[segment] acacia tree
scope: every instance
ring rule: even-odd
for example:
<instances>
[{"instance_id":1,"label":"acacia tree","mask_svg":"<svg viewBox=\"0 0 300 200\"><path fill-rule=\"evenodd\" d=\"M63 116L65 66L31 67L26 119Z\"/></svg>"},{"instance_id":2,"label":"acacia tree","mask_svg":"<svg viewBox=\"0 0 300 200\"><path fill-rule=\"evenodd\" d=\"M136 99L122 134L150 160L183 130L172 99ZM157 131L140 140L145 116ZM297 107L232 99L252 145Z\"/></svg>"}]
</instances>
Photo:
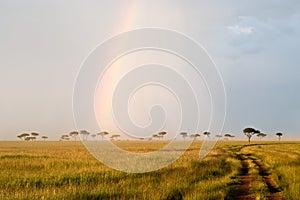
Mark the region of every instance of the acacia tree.
<instances>
[{"instance_id":1,"label":"acacia tree","mask_svg":"<svg viewBox=\"0 0 300 200\"><path fill-rule=\"evenodd\" d=\"M250 142L252 136L257 134L261 132L260 131L253 128L245 128L243 131L243 132L248 138L248 142Z\"/></svg>"},{"instance_id":2,"label":"acacia tree","mask_svg":"<svg viewBox=\"0 0 300 200\"><path fill-rule=\"evenodd\" d=\"M106 131L104 131L96 134L99 135L102 137L102 141L104 138L104 136L110 134Z\"/></svg>"},{"instance_id":3,"label":"acacia tree","mask_svg":"<svg viewBox=\"0 0 300 200\"><path fill-rule=\"evenodd\" d=\"M261 133L257 133L257 135L260 139L260 140L268 135L264 133L259 132Z\"/></svg>"},{"instance_id":4,"label":"acacia tree","mask_svg":"<svg viewBox=\"0 0 300 200\"><path fill-rule=\"evenodd\" d=\"M281 137L283 136L283 133L279 132L275 134L278 136L278 140L281 141Z\"/></svg>"},{"instance_id":5,"label":"acacia tree","mask_svg":"<svg viewBox=\"0 0 300 200\"><path fill-rule=\"evenodd\" d=\"M39 133L33 132L31 133L32 139L33 140L37 139L37 138L39 135Z\"/></svg>"},{"instance_id":6,"label":"acacia tree","mask_svg":"<svg viewBox=\"0 0 300 200\"><path fill-rule=\"evenodd\" d=\"M119 138L121 136L118 134L114 134L116 135L113 135L110 137L113 141L115 138Z\"/></svg>"},{"instance_id":7,"label":"acacia tree","mask_svg":"<svg viewBox=\"0 0 300 200\"><path fill-rule=\"evenodd\" d=\"M25 140L26 136L27 137L31 135L27 133L23 133L17 136L17 137L22 140Z\"/></svg>"},{"instance_id":8,"label":"acacia tree","mask_svg":"<svg viewBox=\"0 0 300 200\"><path fill-rule=\"evenodd\" d=\"M208 137L209 139L211 134L211 133L207 131L203 132L203 135Z\"/></svg>"},{"instance_id":9,"label":"acacia tree","mask_svg":"<svg viewBox=\"0 0 300 200\"><path fill-rule=\"evenodd\" d=\"M159 131L158 135L162 140L165 134L166 136L167 132L164 131L160 132Z\"/></svg>"},{"instance_id":10,"label":"acacia tree","mask_svg":"<svg viewBox=\"0 0 300 200\"><path fill-rule=\"evenodd\" d=\"M96 134L93 134L91 136L94 140L96 136Z\"/></svg>"},{"instance_id":11,"label":"acacia tree","mask_svg":"<svg viewBox=\"0 0 300 200\"><path fill-rule=\"evenodd\" d=\"M158 138L160 137L156 134L153 134L152 138Z\"/></svg>"},{"instance_id":12,"label":"acacia tree","mask_svg":"<svg viewBox=\"0 0 300 200\"><path fill-rule=\"evenodd\" d=\"M200 137L200 134L197 133L195 134L190 135L190 137L195 139L196 141L197 137Z\"/></svg>"},{"instance_id":13,"label":"acacia tree","mask_svg":"<svg viewBox=\"0 0 300 200\"><path fill-rule=\"evenodd\" d=\"M41 138L45 141L47 138L48 140L48 136L42 136Z\"/></svg>"},{"instance_id":14,"label":"acacia tree","mask_svg":"<svg viewBox=\"0 0 300 200\"><path fill-rule=\"evenodd\" d=\"M224 135L224 139L225 137L228 141L230 137L231 138L235 137L235 136L228 133Z\"/></svg>"},{"instance_id":15,"label":"acacia tree","mask_svg":"<svg viewBox=\"0 0 300 200\"><path fill-rule=\"evenodd\" d=\"M188 133L186 132L182 132L179 134L183 137L184 141L187 136L188 138Z\"/></svg>"},{"instance_id":16,"label":"acacia tree","mask_svg":"<svg viewBox=\"0 0 300 200\"><path fill-rule=\"evenodd\" d=\"M69 136L74 138L75 142L79 133L78 131L73 131L69 133Z\"/></svg>"},{"instance_id":17,"label":"acacia tree","mask_svg":"<svg viewBox=\"0 0 300 200\"><path fill-rule=\"evenodd\" d=\"M83 135L83 140L87 140L87 138L90 133L88 131L84 130L80 131L80 134Z\"/></svg>"},{"instance_id":18,"label":"acacia tree","mask_svg":"<svg viewBox=\"0 0 300 200\"><path fill-rule=\"evenodd\" d=\"M69 135L61 135L61 140L70 140Z\"/></svg>"}]
</instances>

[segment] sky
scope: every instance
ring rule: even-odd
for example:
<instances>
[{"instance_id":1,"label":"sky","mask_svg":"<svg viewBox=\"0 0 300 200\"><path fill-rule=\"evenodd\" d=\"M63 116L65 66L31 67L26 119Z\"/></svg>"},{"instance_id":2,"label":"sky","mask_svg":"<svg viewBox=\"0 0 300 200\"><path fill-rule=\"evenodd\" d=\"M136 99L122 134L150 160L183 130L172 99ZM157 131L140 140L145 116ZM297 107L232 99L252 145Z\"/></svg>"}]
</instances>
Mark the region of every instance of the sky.
<instances>
[{"instance_id":1,"label":"sky","mask_svg":"<svg viewBox=\"0 0 300 200\"><path fill-rule=\"evenodd\" d=\"M223 133L232 133L239 138L244 138L242 131L244 127L252 126L268 134L267 139L276 140L275 133L279 131L284 133L284 140L300 139L300 78L299 57L300 47L300 2L296 0L282 0L248 1L240 0L218 1L175 0L155 1L138 0L64 1L53 0L46 1L30 0L26 1L10 0L0 0L0 6L0 112L0 140L15 140L17 134L25 132L38 132L42 135L48 135L50 139L57 140L61 134L65 134L76 129L72 108L74 85L81 66L92 50L104 41L114 36L127 31L149 27L153 27L177 31L192 38L204 47L218 68L222 77L226 91L226 116Z\"/></svg>"}]
</instances>

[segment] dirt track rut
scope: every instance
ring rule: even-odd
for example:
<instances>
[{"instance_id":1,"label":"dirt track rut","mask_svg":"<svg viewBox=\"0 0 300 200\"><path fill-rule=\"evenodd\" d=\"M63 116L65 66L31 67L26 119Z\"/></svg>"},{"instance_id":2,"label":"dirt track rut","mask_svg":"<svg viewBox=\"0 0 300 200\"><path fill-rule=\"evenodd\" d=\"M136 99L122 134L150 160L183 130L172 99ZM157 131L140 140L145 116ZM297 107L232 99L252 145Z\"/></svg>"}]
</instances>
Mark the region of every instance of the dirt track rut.
<instances>
[{"instance_id":1,"label":"dirt track rut","mask_svg":"<svg viewBox=\"0 0 300 200\"><path fill-rule=\"evenodd\" d=\"M237 157L240 161L242 165L242 168L240 173L238 177L238 184L235 189L233 193L226 199L243 200L254 200L255 196L251 194L250 189L251 191L251 183L255 178L250 174L249 173L249 163L251 162L255 164L258 168L259 172L259 176L261 176L265 183L269 194L264 197L269 200L284 200L280 190L272 179L270 171L257 159L254 157L249 155L243 154L240 152L241 148L239 151L235 153Z\"/></svg>"},{"instance_id":2,"label":"dirt track rut","mask_svg":"<svg viewBox=\"0 0 300 200\"><path fill-rule=\"evenodd\" d=\"M249 174L249 165L248 161L243 155L239 154L237 154L238 159L241 161L242 167L241 172L239 176L239 184L236 189L234 194L231 199L242 200L248 200L253 199L250 194L250 184L253 179Z\"/></svg>"}]
</instances>

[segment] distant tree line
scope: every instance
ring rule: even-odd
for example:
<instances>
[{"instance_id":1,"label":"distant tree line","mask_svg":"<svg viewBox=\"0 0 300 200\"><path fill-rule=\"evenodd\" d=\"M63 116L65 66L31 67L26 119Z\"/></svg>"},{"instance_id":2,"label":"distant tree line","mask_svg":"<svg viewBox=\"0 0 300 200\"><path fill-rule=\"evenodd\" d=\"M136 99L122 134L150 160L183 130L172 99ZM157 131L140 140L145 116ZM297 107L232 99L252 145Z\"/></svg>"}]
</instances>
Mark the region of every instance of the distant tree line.
<instances>
[{"instance_id":1,"label":"distant tree line","mask_svg":"<svg viewBox=\"0 0 300 200\"><path fill-rule=\"evenodd\" d=\"M39 133L33 132L32 133L28 134L30 133L23 133L16 136L21 140L28 141L33 141L38 139L39 135ZM43 136L40 137L45 141L47 138L48 140L48 136L43 135Z\"/></svg>"},{"instance_id":2,"label":"distant tree line","mask_svg":"<svg viewBox=\"0 0 300 200\"><path fill-rule=\"evenodd\" d=\"M102 141L103 139L111 134L107 131L103 131L95 134L91 134L86 130L82 130L80 131L72 131L68 134L62 134L60 137L60 141L67 141L72 140L77 141L79 136L81 135L82 140L87 141L89 135L91 136L93 140L95 140L100 137ZM248 138L248 142L250 142L252 137L256 135L261 141L263 138L267 136L267 134L262 132L261 131L251 127L250 127L243 129L243 131L244 135ZM209 139L211 136L211 132L207 131L206 131L201 134L199 133L194 133L190 134L187 132L182 132L180 133L181 137L185 140L188 138L195 139L195 140L201 136L202 134L205 138ZM26 141L34 141L38 139L39 137L39 133L33 132L29 133L23 133L16 136L21 140ZM160 133L154 134L149 138L139 138L140 140L144 140L146 139L151 140L156 139L160 140L164 139L165 135L167 135L167 131L161 131ZM234 138L235 136L229 133L227 133L223 135L219 134L215 135L216 138L224 138L224 140L229 140L230 138ZM117 140L122 136L118 134L117 134L112 134L108 139L113 140ZM284 133L278 132L274 134L278 137L279 142L280 141ZM43 134L40 138L44 141L48 139L48 136L44 135Z\"/></svg>"}]
</instances>

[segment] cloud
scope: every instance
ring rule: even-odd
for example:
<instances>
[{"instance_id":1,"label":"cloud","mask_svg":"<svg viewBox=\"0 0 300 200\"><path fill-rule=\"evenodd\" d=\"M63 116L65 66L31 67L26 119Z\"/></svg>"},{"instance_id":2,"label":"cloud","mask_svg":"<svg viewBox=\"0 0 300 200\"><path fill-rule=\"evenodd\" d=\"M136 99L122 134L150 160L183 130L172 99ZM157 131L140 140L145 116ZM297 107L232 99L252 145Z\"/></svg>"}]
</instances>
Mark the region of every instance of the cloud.
<instances>
[{"instance_id":1,"label":"cloud","mask_svg":"<svg viewBox=\"0 0 300 200\"><path fill-rule=\"evenodd\" d=\"M278 16L275 12L273 16L260 16L256 15L248 16L237 16L233 18L231 23L224 25L223 29L225 34L221 35L221 39L218 44L219 55L222 55L222 60L218 65L222 67L223 77L226 83L228 102L228 118L234 122L228 130L240 130L245 123L250 124L254 124L264 130L271 131L282 130L293 133L299 132L299 121L295 120L300 111L300 95L294 91L299 91L300 80L298 75L300 72L299 66L300 58L298 55L300 50L300 13L292 13Z\"/></svg>"},{"instance_id":2,"label":"cloud","mask_svg":"<svg viewBox=\"0 0 300 200\"><path fill-rule=\"evenodd\" d=\"M254 27L250 26L244 26L244 27L239 25L235 25L233 26L229 26L227 27L229 31L230 31L234 34L241 35L249 35L254 33L255 29Z\"/></svg>"}]
</instances>

